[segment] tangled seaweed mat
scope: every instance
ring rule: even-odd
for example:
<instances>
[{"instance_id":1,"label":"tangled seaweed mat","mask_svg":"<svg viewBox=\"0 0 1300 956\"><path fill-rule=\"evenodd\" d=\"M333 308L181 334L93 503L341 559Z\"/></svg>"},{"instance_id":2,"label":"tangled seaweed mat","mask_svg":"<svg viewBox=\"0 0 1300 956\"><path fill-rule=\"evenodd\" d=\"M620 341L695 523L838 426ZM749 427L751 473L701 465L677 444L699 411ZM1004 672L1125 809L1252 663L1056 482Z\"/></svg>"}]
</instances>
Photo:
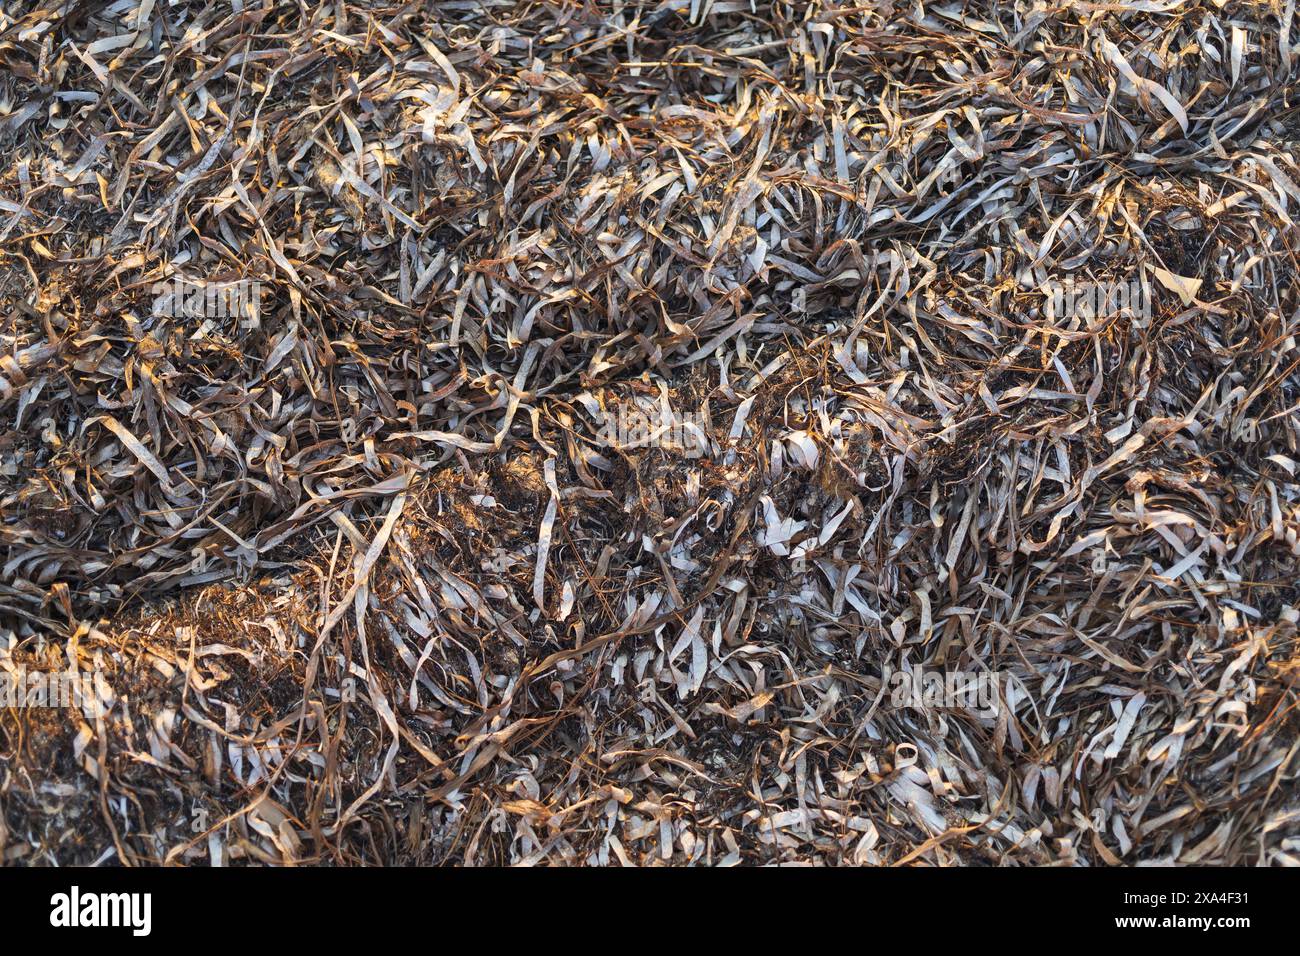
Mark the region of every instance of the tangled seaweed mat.
<instances>
[{"instance_id":1,"label":"tangled seaweed mat","mask_svg":"<svg viewBox=\"0 0 1300 956\"><path fill-rule=\"evenodd\" d=\"M0 711L0 852L8 862L725 864L751 862L977 864L1300 863L1296 624L1300 515L1297 243L1300 33L1293 0L1267 2L669 3L24 1L0 3L0 284L5 302L0 370L0 596L7 672L75 668L96 690L78 707ZM956 672L995 680L994 709L891 693L891 675ZM231 314L158 291L188 285L255 292ZM1053 294L1065 281L1133 292L1089 307Z\"/></svg>"}]
</instances>

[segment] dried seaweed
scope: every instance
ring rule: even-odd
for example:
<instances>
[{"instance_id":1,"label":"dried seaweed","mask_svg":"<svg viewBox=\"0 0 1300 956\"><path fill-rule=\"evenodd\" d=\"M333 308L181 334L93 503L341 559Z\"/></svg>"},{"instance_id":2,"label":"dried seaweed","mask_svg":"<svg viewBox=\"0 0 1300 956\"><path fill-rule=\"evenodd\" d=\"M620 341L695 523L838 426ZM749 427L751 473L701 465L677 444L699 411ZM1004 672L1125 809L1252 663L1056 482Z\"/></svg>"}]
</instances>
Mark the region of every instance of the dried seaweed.
<instances>
[{"instance_id":1,"label":"dried seaweed","mask_svg":"<svg viewBox=\"0 0 1300 956\"><path fill-rule=\"evenodd\" d=\"M1300 551L1300 286L1297 256L1300 31L1292 2L751 3L747 0L581 3L24 2L0 3L0 416L0 613L7 631L0 667L64 666L95 675L96 708L0 710L0 855L20 863L959 864L1300 863L1296 695ZM923 671L989 674L999 694L994 711L892 700L888 675Z\"/></svg>"}]
</instances>

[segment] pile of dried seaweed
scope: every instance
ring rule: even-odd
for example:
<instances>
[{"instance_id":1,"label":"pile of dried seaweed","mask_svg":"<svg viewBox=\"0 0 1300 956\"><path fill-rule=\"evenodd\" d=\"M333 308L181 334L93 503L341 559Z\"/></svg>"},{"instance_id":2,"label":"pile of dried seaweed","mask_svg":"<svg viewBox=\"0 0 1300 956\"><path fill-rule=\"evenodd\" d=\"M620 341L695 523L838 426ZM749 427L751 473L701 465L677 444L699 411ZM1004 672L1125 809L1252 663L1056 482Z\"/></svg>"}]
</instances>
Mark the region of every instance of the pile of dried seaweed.
<instances>
[{"instance_id":1,"label":"pile of dried seaweed","mask_svg":"<svg viewBox=\"0 0 1300 956\"><path fill-rule=\"evenodd\" d=\"M93 679L94 702L0 710L0 857L9 862L914 863L1300 863L1297 609L1300 604L1300 240L1300 28L1293 1L665 2L0 1L0 614L0 671L71 668ZM994 708L894 697L889 674L981 673L996 683ZM1063 282L1134 290L1130 308L1061 308ZM176 307L182 285L255 290L234 312Z\"/></svg>"}]
</instances>

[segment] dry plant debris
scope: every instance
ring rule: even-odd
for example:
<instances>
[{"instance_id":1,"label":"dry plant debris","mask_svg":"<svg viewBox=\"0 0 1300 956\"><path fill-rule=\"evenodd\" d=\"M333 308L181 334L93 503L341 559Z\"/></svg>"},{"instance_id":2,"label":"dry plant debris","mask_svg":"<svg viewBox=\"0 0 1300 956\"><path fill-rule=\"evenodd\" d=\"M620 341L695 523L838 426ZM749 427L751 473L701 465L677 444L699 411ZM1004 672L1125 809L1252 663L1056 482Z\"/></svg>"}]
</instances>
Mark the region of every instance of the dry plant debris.
<instances>
[{"instance_id":1,"label":"dry plant debris","mask_svg":"<svg viewBox=\"0 0 1300 956\"><path fill-rule=\"evenodd\" d=\"M1297 276L1300 29L1294 1L710 2L3 0L0 4L0 614L0 669L70 668L93 678L97 706L0 710L0 855L7 863L910 864L1300 864L1297 607L1300 603L1300 287ZM956 671L992 676L994 710L893 700L887 674ZM1052 292L1064 282L1133 290L1132 309L1082 308ZM253 290L231 314L160 290Z\"/></svg>"}]
</instances>

